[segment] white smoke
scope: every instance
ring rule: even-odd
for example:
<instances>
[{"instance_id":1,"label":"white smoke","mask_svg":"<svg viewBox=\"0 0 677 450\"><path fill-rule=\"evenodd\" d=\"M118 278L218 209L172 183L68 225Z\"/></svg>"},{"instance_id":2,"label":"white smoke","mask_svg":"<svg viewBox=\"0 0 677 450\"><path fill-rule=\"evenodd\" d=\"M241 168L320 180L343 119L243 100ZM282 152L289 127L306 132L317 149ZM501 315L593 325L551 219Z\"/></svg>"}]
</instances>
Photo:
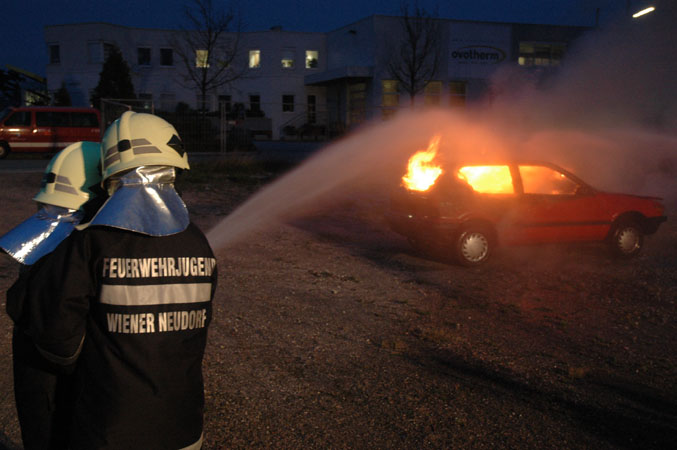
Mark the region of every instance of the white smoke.
<instances>
[{"instance_id":1,"label":"white smoke","mask_svg":"<svg viewBox=\"0 0 677 450\"><path fill-rule=\"evenodd\" d=\"M223 247L264 226L293 217L332 193L365 181L388 188L399 182L411 153L426 148L433 135L441 135L440 151L442 160L517 157L549 161L572 170L595 187L607 190L664 196L670 208L677 205L677 58L673 25L677 17L672 2L664 2L653 16L638 22L622 20L602 29L591 32L572 48L556 74L544 81L520 68L507 67L493 77L492 101L464 111L430 110L401 113L389 121L370 125L330 145L296 169L262 190L209 231L208 238L214 248Z\"/></svg>"}]
</instances>

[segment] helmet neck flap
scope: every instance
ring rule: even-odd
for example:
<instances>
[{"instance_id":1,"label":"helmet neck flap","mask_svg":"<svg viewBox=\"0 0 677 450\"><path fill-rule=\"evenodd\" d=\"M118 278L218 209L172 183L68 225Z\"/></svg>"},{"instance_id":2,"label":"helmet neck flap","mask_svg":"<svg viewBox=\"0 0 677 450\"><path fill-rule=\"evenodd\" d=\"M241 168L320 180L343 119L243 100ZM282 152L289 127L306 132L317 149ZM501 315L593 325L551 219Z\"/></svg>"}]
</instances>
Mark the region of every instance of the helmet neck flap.
<instances>
[{"instance_id":1,"label":"helmet neck flap","mask_svg":"<svg viewBox=\"0 0 677 450\"><path fill-rule=\"evenodd\" d=\"M114 175L105 180L110 197L89 223L78 227L80 229L95 225L112 227L154 236L164 236L178 233L186 229L189 223L189 215L186 206L174 188L175 172L174 167L160 166L140 166L123 173Z\"/></svg>"},{"instance_id":2,"label":"helmet neck flap","mask_svg":"<svg viewBox=\"0 0 677 450\"><path fill-rule=\"evenodd\" d=\"M0 237L0 248L22 264L32 265L42 257L50 253L71 233L82 218L84 212L52 205L43 205L37 213L30 217L7 233Z\"/></svg>"}]
</instances>

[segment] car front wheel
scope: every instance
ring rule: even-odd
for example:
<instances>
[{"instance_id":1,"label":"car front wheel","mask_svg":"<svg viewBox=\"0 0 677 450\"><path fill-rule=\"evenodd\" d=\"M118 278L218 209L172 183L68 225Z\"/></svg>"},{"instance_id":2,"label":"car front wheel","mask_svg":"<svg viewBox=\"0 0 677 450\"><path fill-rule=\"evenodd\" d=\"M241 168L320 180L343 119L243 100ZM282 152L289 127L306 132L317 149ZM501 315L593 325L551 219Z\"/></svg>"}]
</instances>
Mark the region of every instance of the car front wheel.
<instances>
[{"instance_id":1,"label":"car front wheel","mask_svg":"<svg viewBox=\"0 0 677 450\"><path fill-rule=\"evenodd\" d=\"M0 159L6 158L10 152L10 148L8 144L5 142L0 142Z\"/></svg>"},{"instance_id":2,"label":"car front wheel","mask_svg":"<svg viewBox=\"0 0 677 450\"><path fill-rule=\"evenodd\" d=\"M478 265L484 263L489 257L493 248L491 234L486 228L478 226L467 226L461 230L456 241L456 257L459 263L468 266Z\"/></svg>"},{"instance_id":3,"label":"car front wheel","mask_svg":"<svg viewBox=\"0 0 677 450\"><path fill-rule=\"evenodd\" d=\"M610 242L612 251L617 257L628 258L636 256L642 250L644 239L644 235L639 225L634 222L622 222L616 226L611 236L611 242Z\"/></svg>"}]
</instances>

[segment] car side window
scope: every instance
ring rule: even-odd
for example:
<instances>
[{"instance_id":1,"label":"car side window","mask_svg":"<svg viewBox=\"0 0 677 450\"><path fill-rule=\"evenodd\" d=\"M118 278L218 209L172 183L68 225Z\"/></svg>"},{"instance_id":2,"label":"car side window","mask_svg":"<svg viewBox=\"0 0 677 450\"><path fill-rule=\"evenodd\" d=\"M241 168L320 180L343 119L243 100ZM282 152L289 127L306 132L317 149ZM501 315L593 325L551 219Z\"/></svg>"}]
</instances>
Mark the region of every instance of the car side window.
<instances>
[{"instance_id":1,"label":"car side window","mask_svg":"<svg viewBox=\"0 0 677 450\"><path fill-rule=\"evenodd\" d=\"M98 119L96 115L92 113L80 112L71 113L71 121L73 127L82 127L95 128L99 127Z\"/></svg>"},{"instance_id":2,"label":"car side window","mask_svg":"<svg viewBox=\"0 0 677 450\"><path fill-rule=\"evenodd\" d=\"M5 121L5 126L11 127L12 126L31 126L31 115L30 111L16 111L9 117Z\"/></svg>"},{"instance_id":3,"label":"car side window","mask_svg":"<svg viewBox=\"0 0 677 450\"><path fill-rule=\"evenodd\" d=\"M530 165L520 165L519 170L525 194L558 195L574 195L578 189L578 184L562 173L549 167Z\"/></svg>"},{"instance_id":4,"label":"car side window","mask_svg":"<svg viewBox=\"0 0 677 450\"><path fill-rule=\"evenodd\" d=\"M493 165L489 166L467 166L463 167L458 170L458 178L468 184L475 192L485 194L514 194L514 188L512 176L508 165Z\"/></svg>"},{"instance_id":5,"label":"car side window","mask_svg":"<svg viewBox=\"0 0 677 450\"><path fill-rule=\"evenodd\" d=\"M52 111L47 112L36 112L36 125L44 127L70 127L70 117L68 113Z\"/></svg>"}]
</instances>

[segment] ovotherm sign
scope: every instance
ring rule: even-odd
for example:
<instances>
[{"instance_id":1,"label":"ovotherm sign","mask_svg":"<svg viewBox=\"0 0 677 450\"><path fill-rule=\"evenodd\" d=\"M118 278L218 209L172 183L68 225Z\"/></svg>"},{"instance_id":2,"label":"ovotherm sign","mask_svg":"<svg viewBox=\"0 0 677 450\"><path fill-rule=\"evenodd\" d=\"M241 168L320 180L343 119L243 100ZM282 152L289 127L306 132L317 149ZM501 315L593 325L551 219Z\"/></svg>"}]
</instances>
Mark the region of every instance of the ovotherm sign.
<instances>
[{"instance_id":1,"label":"ovotherm sign","mask_svg":"<svg viewBox=\"0 0 677 450\"><path fill-rule=\"evenodd\" d=\"M489 46L465 46L467 47L462 47L455 50L451 53L452 60L460 63L481 64L496 64L502 62L506 56L504 50Z\"/></svg>"}]
</instances>

